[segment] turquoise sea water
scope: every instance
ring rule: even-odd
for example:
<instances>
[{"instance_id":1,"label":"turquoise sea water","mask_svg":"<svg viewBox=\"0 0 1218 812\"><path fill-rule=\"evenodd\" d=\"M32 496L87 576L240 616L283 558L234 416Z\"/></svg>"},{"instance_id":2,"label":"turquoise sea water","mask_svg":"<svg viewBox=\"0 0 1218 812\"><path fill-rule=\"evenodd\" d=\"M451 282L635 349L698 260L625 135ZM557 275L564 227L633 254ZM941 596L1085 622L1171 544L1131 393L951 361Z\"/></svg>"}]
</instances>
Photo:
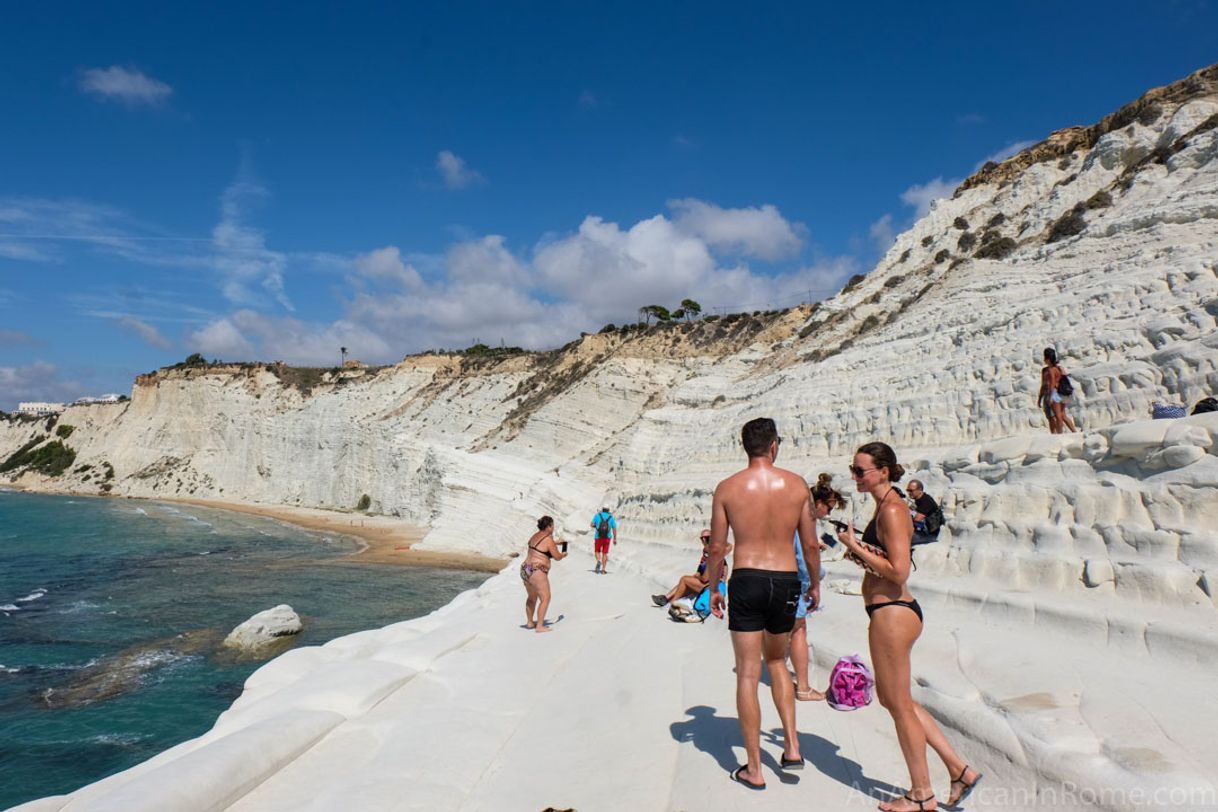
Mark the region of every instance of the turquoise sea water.
<instances>
[{"instance_id":1,"label":"turquoise sea water","mask_svg":"<svg viewBox=\"0 0 1218 812\"><path fill-rule=\"evenodd\" d=\"M305 628L291 645L318 645L338 636L423 615L487 578L483 572L361 565L346 560L356 543L242 514L144 501L43 496L0 490L0 760L0 809L42 796L63 793L129 767L177 743L204 733L240 693L243 682L260 663L238 662L217 647L225 634L252 614L280 603L289 603L304 620Z\"/></svg>"}]
</instances>

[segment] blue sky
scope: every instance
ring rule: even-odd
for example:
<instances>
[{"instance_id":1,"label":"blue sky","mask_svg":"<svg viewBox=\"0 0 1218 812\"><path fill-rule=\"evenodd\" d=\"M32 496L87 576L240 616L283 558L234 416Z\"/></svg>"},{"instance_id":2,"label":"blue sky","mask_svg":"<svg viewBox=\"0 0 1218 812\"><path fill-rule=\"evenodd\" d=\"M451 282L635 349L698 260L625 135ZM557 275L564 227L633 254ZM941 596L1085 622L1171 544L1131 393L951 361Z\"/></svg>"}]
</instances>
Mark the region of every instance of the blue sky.
<instances>
[{"instance_id":1,"label":"blue sky","mask_svg":"<svg viewBox=\"0 0 1218 812\"><path fill-rule=\"evenodd\" d=\"M498 3L326 4L8 4L0 35L0 410L24 400L129 391L132 377L200 351L210 358L337 364L339 345L368 362L391 362L418 350L484 343L548 347L633 316L639 306L694 297L709 309L777 306L831 294L851 274L869 269L932 196L944 194L988 157L1001 156L1065 126L1090 123L1150 89L1218 60L1218 7L1200 0L1117 2L1103 3L875 3L846 8L806 3Z\"/></svg>"}]
</instances>

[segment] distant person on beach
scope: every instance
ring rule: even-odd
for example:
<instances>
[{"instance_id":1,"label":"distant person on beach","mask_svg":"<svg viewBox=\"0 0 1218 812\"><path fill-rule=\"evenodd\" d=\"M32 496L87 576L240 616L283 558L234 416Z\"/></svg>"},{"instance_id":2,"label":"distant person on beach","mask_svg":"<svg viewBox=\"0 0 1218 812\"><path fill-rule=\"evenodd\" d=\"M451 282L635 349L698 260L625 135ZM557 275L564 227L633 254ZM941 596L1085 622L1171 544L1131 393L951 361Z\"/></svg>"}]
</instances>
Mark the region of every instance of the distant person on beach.
<instances>
[{"instance_id":1,"label":"distant person on beach","mask_svg":"<svg viewBox=\"0 0 1218 812\"><path fill-rule=\"evenodd\" d=\"M594 551L596 560L594 571L601 574L607 574L606 566L611 542L616 545L616 534L617 524L608 507L603 507L592 519L591 526L595 531Z\"/></svg>"},{"instance_id":2,"label":"distant person on beach","mask_svg":"<svg viewBox=\"0 0 1218 812\"><path fill-rule=\"evenodd\" d=\"M552 561L559 561L566 557L566 542L561 542L562 550L554 537L554 519L547 515L538 520L538 531L528 539L528 552L520 570L520 576L526 588L526 627L540 633L552 631L545 623L545 615L551 600L551 592L548 574Z\"/></svg>"},{"instance_id":3,"label":"distant person on beach","mask_svg":"<svg viewBox=\"0 0 1218 812\"><path fill-rule=\"evenodd\" d=\"M824 693L812 688L809 677L809 647L807 633L806 615L810 608L808 595L811 585L811 577L803 555L801 539L797 532L794 538L794 547L801 584L801 594L790 639L790 658L795 675L795 700L800 701L819 701L825 698ZM814 519L824 519L834 509L844 501L841 495L832 486L832 474L821 473L817 482L810 490ZM818 578L823 578L823 567L818 573ZM822 546L817 539L818 550Z\"/></svg>"},{"instance_id":4,"label":"distant person on beach","mask_svg":"<svg viewBox=\"0 0 1218 812\"><path fill-rule=\"evenodd\" d=\"M735 540L734 570L729 583L730 606L729 625L735 658L737 708L748 761L733 772L731 778L749 789L762 790L766 786L761 768L759 684L762 659L768 669L772 696L784 730L784 747L779 766L788 771L803 768L796 729L794 687L786 667L786 654L802 590L791 539L798 530L812 582L806 591L809 611L820 603L820 559L807 483L797 474L774 466L781 442L773 419L757 418L744 424L740 437L749 462L746 468L717 484L713 499L708 571L716 573L725 559L729 527ZM710 591L711 613L722 618L725 599L717 590Z\"/></svg>"},{"instance_id":5,"label":"distant person on beach","mask_svg":"<svg viewBox=\"0 0 1218 812\"><path fill-rule=\"evenodd\" d=\"M895 494L893 484L905 474L892 449L884 443L874 442L859 447L850 469L859 492L870 494L876 504L874 515L864 530L860 544L851 522L838 537L866 571L862 584L862 594L870 621L868 637L878 700L892 715L910 776L910 789L904 796L878 806L886 812L915 812L937 808L925 755L928 743L942 759L951 779L948 805L958 805L982 776L960 759L932 717L911 696L911 649L923 629L923 610L909 592L907 580L910 575L913 523L908 507Z\"/></svg>"},{"instance_id":6,"label":"distant person on beach","mask_svg":"<svg viewBox=\"0 0 1218 812\"><path fill-rule=\"evenodd\" d=\"M1077 431L1075 424L1066 411L1066 404L1072 393L1072 387L1064 370L1059 366L1056 351L1049 346L1043 350L1044 366L1041 371L1041 383L1036 402L1044 411L1048 420L1051 433L1060 434L1068 427L1072 433Z\"/></svg>"},{"instance_id":7,"label":"distant person on beach","mask_svg":"<svg viewBox=\"0 0 1218 812\"><path fill-rule=\"evenodd\" d=\"M707 586L709 579L706 570L709 553L708 548L711 537L710 528L701 530L700 537L702 548L701 558L694 574L681 576L676 585L665 594L652 595L653 603L657 606L662 607L681 598L697 596ZM721 569L719 581L723 579L722 570L726 570L726 562ZM729 554L732 546L728 545Z\"/></svg>"}]
</instances>

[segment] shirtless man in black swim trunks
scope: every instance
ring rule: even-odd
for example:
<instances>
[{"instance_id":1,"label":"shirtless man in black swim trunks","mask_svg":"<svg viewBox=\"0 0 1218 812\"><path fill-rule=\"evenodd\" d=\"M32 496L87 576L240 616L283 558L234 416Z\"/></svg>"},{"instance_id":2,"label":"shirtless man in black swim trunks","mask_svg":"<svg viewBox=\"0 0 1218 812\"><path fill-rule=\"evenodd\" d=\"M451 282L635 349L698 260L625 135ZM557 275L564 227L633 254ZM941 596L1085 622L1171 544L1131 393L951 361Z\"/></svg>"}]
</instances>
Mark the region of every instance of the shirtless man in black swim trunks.
<instances>
[{"instance_id":1,"label":"shirtless man in black swim trunks","mask_svg":"<svg viewBox=\"0 0 1218 812\"><path fill-rule=\"evenodd\" d=\"M774 466L781 441L773 420L759 417L743 425L742 440L749 467L720 482L714 493L707 570L716 573L726 554L729 526L735 540L734 569L727 589L731 599L729 619L737 677L737 708L748 761L733 773L733 779L751 789L765 789L760 756L760 706L757 692L762 658L769 670L772 696L784 729L783 770L801 769L803 764L796 732L794 687L784 660L800 594L800 582L792 540L797 529L812 581L807 593L811 612L819 603L819 551L807 484L798 474ZM711 610L718 618L723 616L723 597L712 589Z\"/></svg>"}]
</instances>

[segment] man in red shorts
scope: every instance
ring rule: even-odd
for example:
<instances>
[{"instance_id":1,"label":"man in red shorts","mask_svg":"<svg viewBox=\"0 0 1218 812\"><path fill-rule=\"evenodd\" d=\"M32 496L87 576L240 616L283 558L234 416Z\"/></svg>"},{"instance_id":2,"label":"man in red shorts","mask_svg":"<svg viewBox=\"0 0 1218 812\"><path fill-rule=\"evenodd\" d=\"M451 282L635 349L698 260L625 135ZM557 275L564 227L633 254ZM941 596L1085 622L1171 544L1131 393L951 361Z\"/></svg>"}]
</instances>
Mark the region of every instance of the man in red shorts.
<instances>
[{"instance_id":1,"label":"man in red shorts","mask_svg":"<svg viewBox=\"0 0 1218 812\"><path fill-rule=\"evenodd\" d=\"M606 565L610 547L610 543L616 545L616 521L607 507L602 507L601 511L592 518L591 526L595 531L595 540L594 549L596 561L594 572L607 575Z\"/></svg>"}]
</instances>

